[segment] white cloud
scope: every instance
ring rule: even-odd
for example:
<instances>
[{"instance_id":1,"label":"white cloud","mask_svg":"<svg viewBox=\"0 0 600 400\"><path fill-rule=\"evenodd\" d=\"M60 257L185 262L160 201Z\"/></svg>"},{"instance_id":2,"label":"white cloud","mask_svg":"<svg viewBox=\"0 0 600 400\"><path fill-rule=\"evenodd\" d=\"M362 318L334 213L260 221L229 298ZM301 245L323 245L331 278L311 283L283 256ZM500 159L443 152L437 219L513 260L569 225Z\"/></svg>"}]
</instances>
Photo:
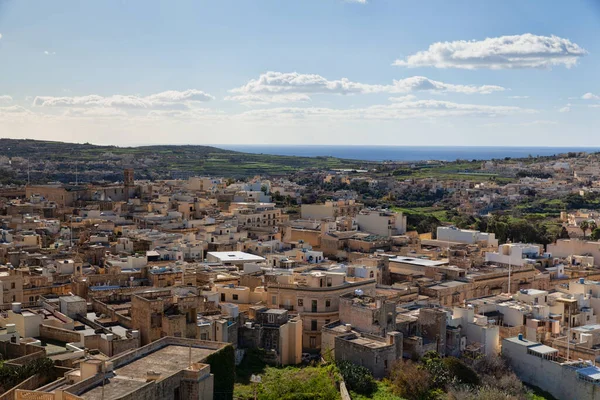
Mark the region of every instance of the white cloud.
<instances>
[{"instance_id":1,"label":"white cloud","mask_svg":"<svg viewBox=\"0 0 600 400\"><path fill-rule=\"evenodd\" d=\"M483 86L451 84L433 80L422 76L416 76L393 81L391 85L370 84L353 82L346 78L335 80L329 80L320 75L314 74L301 74L296 72L286 73L269 71L252 80L240 87L229 90L233 94L225 99L251 104L284 103L310 100L309 95L320 94L335 94L342 95L384 93L407 93L420 91L443 92L450 92L468 94L488 94L493 92L506 90L502 87L493 85L481 85Z\"/></svg>"},{"instance_id":2,"label":"white cloud","mask_svg":"<svg viewBox=\"0 0 600 400\"><path fill-rule=\"evenodd\" d=\"M4 107L0 107L0 116L21 115L28 115L33 113L30 110L25 108L21 106L13 105L15 106Z\"/></svg>"},{"instance_id":3,"label":"white cloud","mask_svg":"<svg viewBox=\"0 0 600 400\"><path fill-rule=\"evenodd\" d=\"M589 108L600 108L600 104L595 104L593 105L588 105Z\"/></svg>"},{"instance_id":4,"label":"white cloud","mask_svg":"<svg viewBox=\"0 0 600 400\"><path fill-rule=\"evenodd\" d=\"M94 107L92 108L69 108L64 112L63 116L70 117L106 117L110 118L115 117L126 117L128 114L124 110L116 108L104 107Z\"/></svg>"},{"instance_id":5,"label":"white cloud","mask_svg":"<svg viewBox=\"0 0 600 400\"><path fill-rule=\"evenodd\" d=\"M68 96L59 97L45 96L37 96L33 102L33 106L46 107L95 107L145 109L188 109L193 102L204 102L214 99L214 97L199 90L191 89L184 91L167 91L143 97L136 95L115 95L106 97L97 95L79 96L72 97Z\"/></svg>"},{"instance_id":6,"label":"white cloud","mask_svg":"<svg viewBox=\"0 0 600 400\"><path fill-rule=\"evenodd\" d=\"M585 93L581 98L585 100L599 100L600 98L600 96L596 95L592 93L588 92L589 93Z\"/></svg>"},{"instance_id":7,"label":"white cloud","mask_svg":"<svg viewBox=\"0 0 600 400\"><path fill-rule=\"evenodd\" d=\"M4 104L8 104L12 102L13 100L11 96L7 95L0 95L0 105Z\"/></svg>"},{"instance_id":8,"label":"white cloud","mask_svg":"<svg viewBox=\"0 0 600 400\"><path fill-rule=\"evenodd\" d=\"M509 98L514 99L527 99L530 97L528 96L522 96L517 95L513 96L509 96Z\"/></svg>"},{"instance_id":9,"label":"white cloud","mask_svg":"<svg viewBox=\"0 0 600 400\"><path fill-rule=\"evenodd\" d=\"M527 34L489 38L478 41L474 40L470 41L437 42L430 45L428 49L409 56L403 60L397 59L392 65L407 67L425 67L448 68L477 69L483 68L494 69L539 68L550 68L561 64L568 68L574 66L580 57L586 55L587 51L569 40L555 36L539 36L528 33Z\"/></svg>"},{"instance_id":10,"label":"white cloud","mask_svg":"<svg viewBox=\"0 0 600 400\"><path fill-rule=\"evenodd\" d=\"M367 0L345 0L345 2L350 3L356 3L363 4L367 4Z\"/></svg>"},{"instance_id":11,"label":"white cloud","mask_svg":"<svg viewBox=\"0 0 600 400\"><path fill-rule=\"evenodd\" d=\"M291 93L289 94L272 95L256 94L243 94L232 96L227 96L223 99L231 101L235 101L248 106L255 105L262 105L278 103L309 102L310 98L307 94Z\"/></svg>"},{"instance_id":12,"label":"white cloud","mask_svg":"<svg viewBox=\"0 0 600 400\"><path fill-rule=\"evenodd\" d=\"M395 98L393 104L377 105L364 108L352 109L338 109L314 107L303 108L295 107L286 107L252 110L234 116L235 119L276 121L305 119L310 118L318 118L350 120L354 119L377 120L422 119L445 117L493 117L520 114L534 114L536 110L510 106L496 106L456 103L447 101L433 100L414 100L406 97Z\"/></svg>"},{"instance_id":13,"label":"white cloud","mask_svg":"<svg viewBox=\"0 0 600 400\"><path fill-rule=\"evenodd\" d=\"M557 121L547 120L534 120L534 121L522 123L521 126L534 126L553 125L557 125L558 123Z\"/></svg>"},{"instance_id":14,"label":"white cloud","mask_svg":"<svg viewBox=\"0 0 600 400\"><path fill-rule=\"evenodd\" d=\"M56 52L44 51L44 54L48 56L51 56L56 55Z\"/></svg>"},{"instance_id":15,"label":"white cloud","mask_svg":"<svg viewBox=\"0 0 600 400\"><path fill-rule=\"evenodd\" d=\"M2 39L2 34L0 34L0 39Z\"/></svg>"},{"instance_id":16,"label":"white cloud","mask_svg":"<svg viewBox=\"0 0 600 400\"><path fill-rule=\"evenodd\" d=\"M571 109L570 105L566 105L568 106L565 106L559 109L558 112L563 113L567 113L571 111Z\"/></svg>"},{"instance_id":17,"label":"white cloud","mask_svg":"<svg viewBox=\"0 0 600 400\"><path fill-rule=\"evenodd\" d=\"M392 97L388 98L389 101L397 103L400 102L411 101L416 99L416 96L412 95L405 95L407 96Z\"/></svg>"}]
</instances>

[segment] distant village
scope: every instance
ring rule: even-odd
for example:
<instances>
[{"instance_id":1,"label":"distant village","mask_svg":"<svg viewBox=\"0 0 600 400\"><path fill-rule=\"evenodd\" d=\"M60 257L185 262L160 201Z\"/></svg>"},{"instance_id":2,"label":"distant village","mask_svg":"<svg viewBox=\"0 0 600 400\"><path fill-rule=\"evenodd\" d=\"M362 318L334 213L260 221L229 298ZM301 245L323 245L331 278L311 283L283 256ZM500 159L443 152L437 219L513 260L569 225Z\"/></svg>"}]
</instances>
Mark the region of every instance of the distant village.
<instances>
[{"instance_id":1,"label":"distant village","mask_svg":"<svg viewBox=\"0 0 600 400\"><path fill-rule=\"evenodd\" d=\"M452 171L470 178L404 178L392 171L412 168L386 163L371 170L309 170L282 177L257 176L245 179L194 176L155 180L137 179L134 168L124 168L118 182L98 184L77 182L0 186L0 352L5 366L31 366L33 373L5 390L0 399L205 399L233 397L233 383L226 378L253 351L261 348L266 364L280 366L343 361L367 368L375 379L387 378L399 359L416 360L433 352L443 357L471 358L503 356L519 379L560 399L600 399L600 285L599 211L586 207L600 190L600 161L594 156L566 156L541 161L499 160L482 162L477 171ZM526 243L502 238L490 229L461 228L446 220L421 230L408 211L393 204L416 194L416 201L441 192L439 199L456 213L474 220L530 202L568 198L576 206L555 211L556 234L546 243ZM42 372L33 368L47 358L53 363Z\"/></svg>"}]
</instances>

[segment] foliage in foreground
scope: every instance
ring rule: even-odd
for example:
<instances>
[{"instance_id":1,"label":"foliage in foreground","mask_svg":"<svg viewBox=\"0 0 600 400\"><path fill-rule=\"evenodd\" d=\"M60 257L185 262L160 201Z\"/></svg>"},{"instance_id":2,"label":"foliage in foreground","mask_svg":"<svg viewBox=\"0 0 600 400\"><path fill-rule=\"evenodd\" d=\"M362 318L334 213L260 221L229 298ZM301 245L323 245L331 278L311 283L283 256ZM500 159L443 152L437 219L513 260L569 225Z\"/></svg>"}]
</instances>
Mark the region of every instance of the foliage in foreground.
<instances>
[{"instance_id":1,"label":"foliage in foreground","mask_svg":"<svg viewBox=\"0 0 600 400\"><path fill-rule=\"evenodd\" d=\"M24 365L16 367L3 365L0 368L0 390L3 392L12 388L25 380L38 373L47 373L53 367L53 361L48 358L41 358L32 361Z\"/></svg>"},{"instance_id":2,"label":"foliage in foreground","mask_svg":"<svg viewBox=\"0 0 600 400\"><path fill-rule=\"evenodd\" d=\"M530 392L500 357L483 357L474 361L471 366L454 357L441 358L436 353L428 353L419 362L407 361L399 361L394 367L391 373L390 378L393 393L409 400L473 400L477 399L488 400L539 400L544 398Z\"/></svg>"},{"instance_id":3,"label":"foliage in foreground","mask_svg":"<svg viewBox=\"0 0 600 400\"><path fill-rule=\"evenodd\" d=\"M356 392L363 395L369 396L377 390L377 385L370 371L366 368L352 363L348 361L342 361L336 364L344 380L348 389L348 390Z\"/></svg>"},{"instance_id":4,"label":"foliage in foreground","mask_svg":"<svg viewBox=\"0 0 600 400\"><path fill-rule=\"evenodd\" d=\"M290 400L306 400L310 399L329 400L338 400L340 396L338 389L338 384L340 380L339 373L335 365L330 365L326 366L306 367L303 368L295 367L278 368L274 367L266 367L263 374L261 375L262 381L256 388L251 385L237 385L235 391L235 399L248 400L254 398L254 390L256 389L258 398L266 400L277 400L281 399Z\"/></svg>"}]
</instances>

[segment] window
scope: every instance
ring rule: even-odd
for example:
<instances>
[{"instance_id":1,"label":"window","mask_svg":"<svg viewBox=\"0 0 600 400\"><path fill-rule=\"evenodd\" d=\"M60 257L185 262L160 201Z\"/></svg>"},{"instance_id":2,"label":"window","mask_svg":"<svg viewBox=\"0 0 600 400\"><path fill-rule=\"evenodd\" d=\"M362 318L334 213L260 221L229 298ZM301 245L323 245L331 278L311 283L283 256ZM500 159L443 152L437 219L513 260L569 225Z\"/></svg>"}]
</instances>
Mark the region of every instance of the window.
<instances>
[{"instance_id":1,"label":"window","mask_svg":"<svg viewBox=\"0 0 600 400\"><path fill-rule=\"evenodd\" d=\"M272 303L273 305L277 305L277 296L272 296Z\"/></svg>"},{"instance_id":2,"label":"window","mask_svg":"<svg viewBox=\"0 0 600 400\"><path fill-rule=\"evenodd\" d=\"M15 282L11 282L11 289L15 289L16 287L16 286Z\"/></svg>"},{"instance_id":3,"label":"window","mask_svg":"<svg viewBox=\"0 0 600 400\"><path fill-rule=\"evenodd\" d=\"M328 309L331 305L331 300L327 299L329 300L326 300L325 305Z\"/></svg>"},{"instance_id":4,"label":"window","mask_svg":"<svg viewBox=\"0 0 600 400\"><path fill-rule=\"evenodd\" d=\"M303 299L298 299L298 306L301 307L303 306Z\"/></svg>"},{"instance_id":5,"label":"window","mask_svg":"<svg viewBox=\"0 0 600 400\"><path fill-rule=\"evenodd\" d=\"M370 271L370 278L374 278L374 271Z\"/></svg>"},{"instance_id":6,"label":"window","mask_svg":"<svg viewBox=\"0 0 600 400\"><path fill-rule=\"evenodd\" d=\"M311 320L311 331L317 331L317 320Z\"/></svg>"},{"instance_id":7,"label":"window","mask_svg":"<svg viewBox=\"0 0 600 400\"><path fill-rule=\"evenodd\" d=\"M29 298L29 302L32 303L35 301L33 296L30 296ZM589 317L588 315L588 319L589 321Z\"/></svg>"},{"instance_id":8,"label":"window","mask_svg":"<svg viewBox=\"0 0 600 400\"><path fill-rule=\"evenodd\" d=\"M221 293L221 301L226 301L226 298L225 293Z\"/></svg>"},{"instance_id":9,"label":"window","mask_svg":"<svg viewBox=\"0 0 600 400\"><path fill-rule=\"evenodd\" d=\"M208 340L208 337L207 333L201 333L201 338L199 339L204 340Z\"/></svg>"},{"instance_id":10,"label":"window","mask_svg":"<svg viewBox=\"0 0 600 400\"><path fill-rule=\"evenodd\" d=\"M311 309L312 312L317 312L317 300L312 300Z\"/></svg>"},{"instance_id":11,"label":"window","mask_svg":"<svg viewBox=\"0 0 600 400\"><path fill-rule=\"evenodd\" d=\"M275 315L273 314L268 314L268 323L272 323L271 324L275 323Z\"/></svg>"},{"instance_id":12,"label":"window","mask_svg":"<svg viewBox=\"0 0 600 400\"><path fill-rule=\"evenodd\" d=\"M162 325L162 318L160 314L152 314L151 317L151 328L160 328Z\"/></svg>"},{"instance_id":13,"label":"window","mask_svg":"<svg viewBox=\"0 0 600 400\"><path fill-rule=\"evenodd\" d=\"M316 337L314 336L310 336L309 339L309 347L312 348L316 348Z\"/></svg>"},{"instance_id":14,"label":"window","mask_svg":"<svg viewBox=\"0 0 600 400\"><path fill-rule=\"evenodd\" d=\"M233 300L238 300L238 295L237 294L233 294L232 296Z\"/></svg>"}]
</instances>

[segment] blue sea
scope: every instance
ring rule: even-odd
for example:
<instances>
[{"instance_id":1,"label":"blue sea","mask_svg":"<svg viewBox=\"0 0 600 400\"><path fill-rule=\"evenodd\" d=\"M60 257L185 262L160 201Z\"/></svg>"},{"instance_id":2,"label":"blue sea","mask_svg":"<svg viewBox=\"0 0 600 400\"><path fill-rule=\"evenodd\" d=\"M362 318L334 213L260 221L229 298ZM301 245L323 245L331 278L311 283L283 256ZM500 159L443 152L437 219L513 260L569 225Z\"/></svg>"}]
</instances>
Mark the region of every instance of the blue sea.
<instances>
[{"instance_id":1,"label":"blue sea","mask_svg":"<svg viewBox=\"0 0 600 400\"><path fill-rule=\"evenodd\" d=\"M351 146L321 145L214 145L219 148L249 153L313 157L318 156L331 156L339 158L373 161L423 161L427 160L454 161L458 159L474 160L502 159L506 157L521 158L532 156L545 156L571 152L599 152L600 148L596 147L509 147L465 146Z\"/></svg>"}]
</instances>

